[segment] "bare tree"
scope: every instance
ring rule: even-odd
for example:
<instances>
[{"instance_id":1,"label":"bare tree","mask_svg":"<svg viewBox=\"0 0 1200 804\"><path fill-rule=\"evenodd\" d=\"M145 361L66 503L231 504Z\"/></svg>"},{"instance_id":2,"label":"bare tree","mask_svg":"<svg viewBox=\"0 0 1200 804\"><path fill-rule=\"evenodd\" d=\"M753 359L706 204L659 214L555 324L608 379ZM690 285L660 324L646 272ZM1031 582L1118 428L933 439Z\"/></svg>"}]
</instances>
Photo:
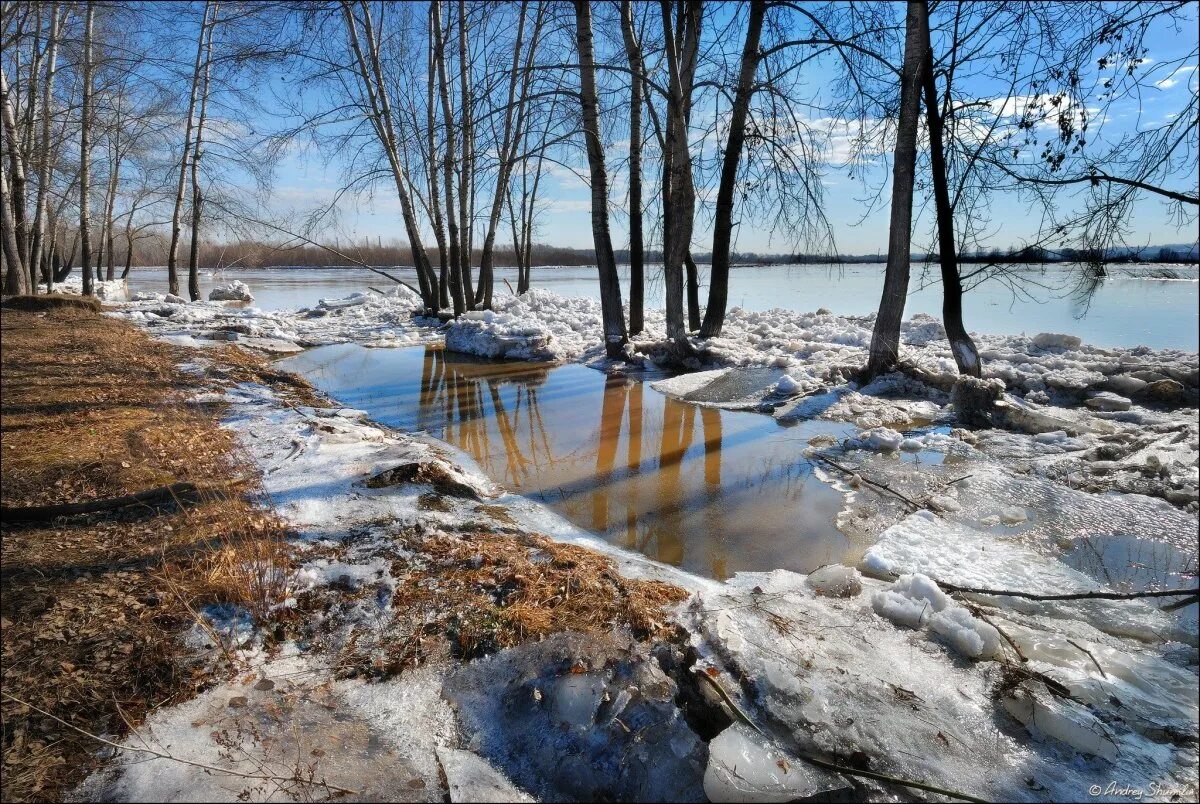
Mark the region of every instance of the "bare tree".
<instances>
[{"instance_id":1,"label":"bare tree","mask_svg":"<svg viewBox=\"0 0 1200 804\"><path fill-rule=\"evenodd\" d=\"M924 0L909 0L907 7L904 57L900 83L900 105L894 153L888 255L882 296L872 336L866 376L875 377L892 369L899 360L899 338L909 279L912 213L922 73L925 62L924 43L928 41L928 20Z\"/></svg>"},{"instance_id":2,"label":"bare tree","mask_svg":"<svg viewBox=\"0 0 1200 804\"><path fill-rule=\"evenodd\" d=\"M682 349L687 350L687 336L683 316L683 269L690 252L696 198L688 134L701 33L702 5L699 0L676 0L674 12L670 0L660 0L665 54L669 76L665 121L663 264L667 337Z\"/></svg>"},{"instance_id":3,"label":"bare tree","mask_svg":"<svg viewBox=\"0 0 1200 804\"><path fill-rule=\"evenodd\" d=\"M203 155L203 141L210 90L210 79L212 67L213 40L218 22L219 3L213 0L210 17L207 24L207 34L202 28L201 37L204 41L204 63L200 85L199 111L190 163L192 196L189 259L189 296L192 301L199 301L201 297L199 281L199 264L200 230L203 206L203 195L200 184L200 161Z\"/></svg>"},{"instance_id":4,"label":"bare tree","mask_svg":"<svg viewBox=\"0 0 1200 804\"><path fill-rule=\"evenodd\" d=\"M629 209L630 263L629 330L630 336L640 334L644 328L644 256L642 194L642 111L644 102L643 71L642 58L634 27L632 0L621 0L621 20L623 41L630 72L630 108Z\"/></svg>"},{"instance_id":5,"label":"bare tree","mask_svg":"<svg viewBox=\"0 0 1200 804\"><path fill-rule=\"evenodd\" d=\"M962 301L963 291L958 264L954 222L954 212L950 196L943 138L943 122L940 110L941 102L937 91L932 44L930 38L927 0L918 0L925 7L923 12L926 22L922 27L924 59L922 86L929 139L930 165L934 195L939 248L939 259L943 289L943 324L960 373L980 378L982 371L977 348L964 327Z\"/></svg>"},{"instance_id":6,"label":"bare tree","mask_svg":"<svg viewBox=\"0 0 1200 804\"><path fill-rule=\"evenodd\" d=\"M212 8L212 0L206 0L199 29L194 63L191 78L190 91L187 109L184 140L180 151L179 172L171 221L171 235L167 258L168 284L170 293L179 295L179 284L177 270L179 240L182 227L182 216L188 173L188 164L192 149L192 136L196 104L200 87L205 44L205 37Z\"/></svg>"},{"instance_id":7,"label":"bare tree","mask_svg":"<svg viewBox=\"0 0 1200 804\"><path fill-rule=\"evenodd\" d=\"M83 295L94 295L94 285L90 266L91 248L89 206L90 177L92 113L93 73L92 41L95 9L92 0L88 0L86 6L83 41L83 75L82 104L80 128L80 220L79 231L81 240L83 289Z\"/></svg>"},{"instance_id":8,"label":"bare tree","mask_svg":"<svg viewBox=\"0 0 1200 804\"><path fill-rule=\"evenodd\" d=\"M445 135L444 157L442 162L449 246L450 280L450 292L455 317L466 311L468 289L464 285L461 256L460 223L467 224L460 220L460 206L456 205L454 198L454 186L455 138L453 132L454 113L451 107L449 84L445 61L445 50L447 46L447 37L443 30L440 18L439 3L432 3L430 7L434 26L438 32L438 43L434 49Z\"/></svg>"},{"instance_id":9,"label":"bare tree","mask_svg":"<svg viewBox=\"0 0 1200 804\"><path fill-rule=\"evenodd\" d=\"M590 175L592 229L599 277L606 354L613 358L622 356L627 340L627 336L619 282L608 219L608 178L600 132L591 15L589 0L574 0L576 27L576 39L579 59L580 95L585 142Z\"/></svg>"},{"instance_id":10,"label":"bare tree","mask_svg":"<svg viewBox=\"0 0 1200 804\"><path fill-rule=\"evenodd\" d=\"M730 248L733 224L734 194L738 168L745 140L747 118L760 56L759 46L767 5L765 0L751 0L748 24L730 116L728 136L724 151L716 203L708 301L700 334L704 337L713 337L721 334L728 302Z\"/></svg>"}]
</instances>

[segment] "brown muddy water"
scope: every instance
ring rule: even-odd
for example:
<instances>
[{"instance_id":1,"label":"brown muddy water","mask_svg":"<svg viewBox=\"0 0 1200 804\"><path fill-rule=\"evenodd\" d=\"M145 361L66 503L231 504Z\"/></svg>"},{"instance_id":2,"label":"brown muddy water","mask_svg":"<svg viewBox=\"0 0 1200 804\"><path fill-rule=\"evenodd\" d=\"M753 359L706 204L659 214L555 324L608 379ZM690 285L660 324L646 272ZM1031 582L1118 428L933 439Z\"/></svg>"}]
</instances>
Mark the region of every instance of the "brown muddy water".
<instances>
[{"instance_id":1,"label":"brown muddy water","mask_svg":"<svg viewBox=\"0 0 1200 804\"><path fill-rule=\"evenodd\" d=\"M811 421L784 428L767 415L704 408L670 399L638 379L607 375L584 366L492 361L446 351L439 346L375 350L348 344L317 348L282 362L345 405L366 410L375 421L442 439L470 456L489 477L510 491L541 501L575 524L620 545L692 572L721 579L740 571L786 569L804 572L857 555L833 522L844 501L841 493L814 475L814 466L802 456L809 439L817 435L848 436L855 428L842 423Z\"/></svg>"}]
</instances>

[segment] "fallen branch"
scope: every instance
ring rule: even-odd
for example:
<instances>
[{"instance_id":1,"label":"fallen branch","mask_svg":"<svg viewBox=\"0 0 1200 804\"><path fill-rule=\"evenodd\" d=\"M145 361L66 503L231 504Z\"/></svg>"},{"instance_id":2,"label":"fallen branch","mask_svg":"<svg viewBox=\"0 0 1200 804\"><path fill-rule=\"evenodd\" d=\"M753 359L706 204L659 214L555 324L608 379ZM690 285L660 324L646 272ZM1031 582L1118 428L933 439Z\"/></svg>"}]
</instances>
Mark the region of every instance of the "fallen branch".
<instances>
[{"instance_id":1,"label":"fallen branch","mask_svg":"<svg viewBox=\"0 0 1200 804\"><path fill-rule=\"evenodd\" d=\"M872 487L888 493L900 499L909 505L915 510L922 510L926 507L897 491L881 483L871 480L849 468L838 463L823 455L814 453L813 457L827 464L851 477L855 478ZM932 511L936 515L941 516L937 511Z\"/></svg>"},{"instance_id":2,"label":"fallen branch","mask_svg":"<svg viewBox=\"0 0 1200 804\"><path fill-rule=\"evenodd\" d=\"M947 591L968 594L1015 597L1039 601L1085 600L1089 599L1122 600L1200 595L1200 588L1133 592L1114 592L1098 591L1056 594L1041 594L1018 591L969 587L965 587L937 580L938 586Z\"/></svg>"},{"instance_id":3,"label":"fallen branch","mask_svg":"<svg viewBox=\"0 0 1200 804\"><path fill-rule=\"evenodd\" d=\"M1196 595L1162 607L1161 611L1168 612L1172 612L1178 609L1200 602L1200 595Z\"/></svg>"},{"instance_id":4,"label":"fallen branch","mask_svg":"<svg viewBox=\"0 0 1200 804\"><path fill-rule=\"evenodd\" d=\"M76 503L24 507L0 506L0 519L6 522L23 521L44 521L63 516L71 516L115 510L137 504L154 505L172 502L182 503L184 497L197 498L204 492L220 494L224 492L211 489L204 490L189 481L182 481L123 496Z\"/></svg>"},{"instance_id":5,"label":"fallen branch","mask_svg":"<svg viewBox=\"0 0 1200 804\"><path fill-rule=\"evenodd\" d=\"M48 717L82 735L105 745L121 751L133 751L176 762L208 771L248 779L281 783L297 783L322 788L328 791L353 795L357 795L359 791L330 784L324 781L312 781L304 779L298 775L287 776L247 773L182 758L146 747L127 746L111 741L87 731L58 717L47 711L5 692L1 692L4 697Z\"/></svg>"},{"instance_id":6,"label":"fallen branch","mask_svg":"<svg viewBox=\"0 0 1200 804\"><path fill-rule=\"evenodd\" d=\"M1067 642L1088 656L1103 678L1108 678L1107 674L1096 658L1094 654L1086 648L1074 641L1068 638Z\"/></svg>"}]
</instances>

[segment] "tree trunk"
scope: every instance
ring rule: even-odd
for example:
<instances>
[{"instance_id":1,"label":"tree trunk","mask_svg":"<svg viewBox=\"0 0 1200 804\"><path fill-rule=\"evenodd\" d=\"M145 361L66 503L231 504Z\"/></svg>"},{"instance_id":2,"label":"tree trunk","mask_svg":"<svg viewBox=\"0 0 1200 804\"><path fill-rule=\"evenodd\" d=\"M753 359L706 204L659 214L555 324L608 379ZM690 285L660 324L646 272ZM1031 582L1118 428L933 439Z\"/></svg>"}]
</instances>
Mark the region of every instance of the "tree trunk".
<instances>
[{"instance_id":1,"label":"tree trunk","mask_svg":"<svg viewBox=\"0 0 1200 804\"><path fill-rule=\"evenodd\" d=\"M471 264L471 234L473 227L473 217L471 213L471 194L470 183L474 160L471 103L468 69L467 21L464 0L458 0L459 21L458 32L459 69L459 111L462 137L461 164L458 189L460 246L459 251L464 297L468 310L477 307Z\"/></svg>"},{"instance_id":2,"label":"tree trunk","mask_svg":"<svg viewBox=\"0 0 1200 804\"><path fill-rule=\"evenodd\" d=\"M746 125L750 103L754 92L754 81L760 58L759 45L766 9L766 0L751 0L747 32L741 58L740 70L731 111L727 141L722 160L722 166L716 202L708 300L703 325L699 334L704 337L715 337L721 334L728 306L729 266L735 188L738 168L745 141Z\"/></svg>"},{"instance_id":3,"label":"tree trunk","mask_svg":"<svg viewBox=\"0 0 1200 804\"><path fill-rule=\"evenodd\" d=\"M203 197L199 182L199 166L203 153L203 135L206 118L208 97L210 92L210 79L213 43L220 5L213 1L211 19L208 23L200 98L200 104L190 167L191 175L192 202L188 272L189 299L194 302L201 300L199 273L200 228L202 220Z\"/></svg>"},{"instance_id":4,"label":"tree trunk","mask_svg":"<svg viewBox=\"0 0 1200 804\"><path fill-rule=\"evenodd\" d=\"M611 358L622 357L627 339L620 287L612 244L608 218L608 182L599 125L599 110L596 89L591 17L589 0L574 0L577 46L579 52L582 118L590 176L592 228L599 276L606 354Z\"/></svg>"},{"instance_id":5,"label":"tree trunk","mask_svg":"<svg viewBox=\"0 0 1200 804\"><path fill-rule=\"evenodd\" d=\"M16 118L11 90L6 74L0 68L0 90L3 120L2 137L9 163L8 167L9 175L4 185L6 240L11 239L11 255L9 246L5 247L6 262L5 291L11 294L29 292L28 247L26 217L26 181L25 164L16 123Z\"/></svg>"},{"instance_id":6,"label":"tree trunk","mask_svg":"<svg viewBox=\"0 0 1200 804\"><path fill-rule=\"evenodd\" d=\"M89 203L90 177L93 76L92 51L92 34L94 19L94 6L92 0L87 0L83 49L83 79L80 139L80 231L82 258L83 294L89 296L95 294L90 261L91 256Z\"/></svg>"},{"instance_id":7,"label":"tree trunk","mask_svg":"<svg viewBox=\"0 0 1200 804\"><path fill-rule=\"evenodd\" d=\"M437 26L437 16L434 10L435 3L430 3L427 63L427 87L426 104L427 146L428 151L427 164L431 218L439 253L438 296L438 310L447 308L451 305L448 277L447 239L445 225L442 215L437 162L434 89L436 72L435 59L435 51L440 45L440 31Z\"/></svg>"},{"instance_id":8,"label":"tree trunk","mask_svg":"<svg viewBox=\"0 0 1200 804\"><path fill-rule=\"evenodd\" d=\"M688 125L700 30L702 7L699 2L685 2L681 9L679 36L672 34L671 5L667 0L660 0L670 79L670 98L667 106L666 149L669 162L664 230L664 276L667 337L681 346L688 342L683 316L683 267L690 248L694 222L695 197L688 137Z\"/></svg>"},{"instance_id":9,"label":"tree trunk","mask_svg":"<svg viewBox=\"0 0 1200 804\"><path fill-rule=\"evenodd\" d=\"M686 272L687 308L688 316L688 328L691 333L701 329L701 318L699 304L698 268L689 251L685 254L684 261Z\"/></svg>"},{"instance_id":10,"label":"tree trunk","mask_svg":"<svg viewBox=\"0 0 1200 804\"><path fill-rule=\"evenodd\" d=\"M641 52L635 36L631 0L622 0L621 7L622 32L627 59L631 73L630 112L629 213L630 259L629 331L631 336L640 334L644 328L644 254L642 204L642 114L643 74Z\"/></svg>"},{"instance_id":11,"label":"tree trunk","mask_svg":"<svg viewBox=\"0 0 1200 804\"><path fill-rule=\"evenodd\" d=\"M5 266L5 292L11 294L20 294L22 290L22 282L25 274L21 263L20 252L15 235L16 227L12 212L12 207L8 194L8 186L7 169L0 159L0 247Z\"/></svg>"},{"instance_id":12,"label":"tree trunk","mask_svg":"<svg viewBox=\"0 0 1200 804\"><path fill-rule=\"evenodd\" d=\"M438 75L439 91L444 121L445 155L443 163L443 178L446 199L446 217L449 244L450 288L455 318L466 312L466 301L459 244L458 214L454 198L454 182L453 167L455 159L455 135L453 129L454 118L449 97L449 87L444 54L446 42L440 19L440 3L435 2L429 5L438 33L438 42L434 52Z\"/></svg>"},{"instance_id":13,"label":"tree trunk","mask_svg":"<svg viewBox=\"0 0 1200 804\"><path fill-rule=\"evenodd\" d=\"M130 213L129 222L126 228L126 234L127 250L125 263L123 271L121 275L121 279L127 279L131 269L134 253L134 241L132 233L132 215Z\"/></svg>"},{"instance_id":14,"label":"tree trunk","mask_svg":"<svg viewBox=\"0 0 1200 804\"><path fill-rule=\"evenodd\" d=\"M179 241L182 227L182 214L188 170L188 160L192 147L191 142L196 102L200 81L205 42L205 33L208 24L211 2L205 4L195 58L186 121L185 136L180 159L180 165L171 223L171 233L167 257L169 293L179 295L179 285L177 269Z\"/></svg>"},{"instance_id":15,"label":"tree trunk","mask_svg":"<svg viewBox=\"0 0 1200 804\"><path fill-rule=\"evenodd\" d=\"M113 218L119 181L121 158L119 149L120 145L119 135L121 124L119 112L114 120L113 134L111 134L113 155L111 161L110 174L105 201L102 248L104 248L106 261L106 279L110 281L115 280Z\"/></svg>"},{"instance_id":16,"label":"tree trunk","mask_svg":"<svg viewBox=\"0 0 1200 804\"><path fill-rule=\"evenodd\" d=\"M45 246L46 240L48 209L48 191L52 168L51 152L52 148L51 116L53 89L57 68L57 53L59 34L59 16L58 5L55 1L50 8L50 27L47 57L46 78L42 88L43 93L41 127L41 158L39 164L39 177L35 208L34 230L31 251L31 272L41 272L52 282L51 274L44 268L49 250ZM34 277L32 290L36 292L38 280Z\"/></svg>"},{"instance_id":17,"label":"tree trunk","mask_svg":"<svg viewBox=\"0 0 1200 804\"><path fill-rule=\"evenodd\" d=\"M899 358L899 340L909 278L913 195L922 66L924 62L923 43L928 39L924 0L908 0L904 59L900 83L900 106L894 157L888 256L883 291L872 337L866 377L873 378L894 368Z\"/></svg>"},{"instance_id":18,"label":"tree trunk","mask_svg":"<svg viewBox=\"0 0 1200 804\"><path fill-rule=\"evenodd\" d=\"M485 309L491 309L494 280L493 276L494 248L497 228L515 154L516 137L514 127L514 107L516 103L521 51L524 40L525 21L528 3L524 0L521 4L511 69L499 159L500 159L487 228L481 254L479 278L479 291L475 301ZM515 116L517 127L523 122L523 110ZM534 40L530 50L531 54L536 48L537 37L535 30ZM523 107L525 92L520 99Z\"/></svg>"},{"instance_id":19,"label":"tree trunk","mask_svg":"<svg viewBox=\"0 0 1200 804\"><path fill-rule=\"evenodd\" d=\"M957 258L952 207L949 194L943 139L943 127L933 67L934 62L928 26L926 22L923 43L925 54L922 80L929 138L930 156L939 244L939 259L943 289L943 323L955 361L961 374L979 378L981 374L981 366L976 346L966 330L963 322L962 297L963 293ZM925 14L928 20L927 4Z\"/></svg>"}]
</instances>

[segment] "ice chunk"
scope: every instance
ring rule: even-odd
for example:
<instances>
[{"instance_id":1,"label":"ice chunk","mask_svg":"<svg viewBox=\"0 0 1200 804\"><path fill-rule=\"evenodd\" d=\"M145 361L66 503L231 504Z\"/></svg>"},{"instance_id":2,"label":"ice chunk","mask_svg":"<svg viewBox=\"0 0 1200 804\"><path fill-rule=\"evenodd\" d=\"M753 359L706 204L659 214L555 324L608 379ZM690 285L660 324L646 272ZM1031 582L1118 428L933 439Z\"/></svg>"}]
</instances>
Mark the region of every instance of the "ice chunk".
<instances>
[{"instance_id":1,"label":"ice chunk","mask_svg":"<svg viewBox=\"0 0 1200 804\"><path fill-rule=\"evenodd\" d=\"M1006 710L1015 718L1027 727L1035 737L1045 736L1055 739L1082 753L1103 757L1111 762L1117 759L1117 746L1098 719L1085 709L1070 700L1052 697L1041 682L1025 682L1005 697L1003 703Z\"/></svg>"},{"instance_id":2,"label":"ice chunk","mask_svg":"<svg viewBox=\"0 0 1200 804\"><path fill-rule=\"evenodd\" d=\"M943 611L935 613L928 621L929 628L944 637L955 650L970 658L986 659L994 657L1000 649L1000 635L995 627L975 617L966 609L960 606L951 606Z\"/></svg>"},{"instance_id":3,"label":"ice chunk","mask_svg":"<svg viewBox=\"0 0 1200 804\"><path fill-rule=\"evenodd\" d=\"M897 431L884 427L877 427L859 434L858 439L865 449L880 451L896 451L904 441L904 437Z\"/></svg>"},{"instance_id":4,"label":"ice chunk","mask_svg":"<svg viewBox=\"0 0 1200 804\"><path fill-rule=\"evenodd\" d=\"M808 799L820 794L851 787L842 776L788 757L776 748L766 743L762 737L741 723L734 723L709 743L709 760L704 776L704 792L710 801L731 802L785 802Z\"/></svg>"},{"instance_id":5,"label":"ice chunk","mask_svg":"<svg viewBox=\"0 0 1200 804\"><path fill-rule=\"evenodd\" d=\"M858 595L862 590L861 576L855 568L839 565L829 565L816 570L808 576L806 582L817 594L832 597L852 597Z\"/></svg>"},{"instance_id":6,"label":"ice chunk","mask_svg":"<svg viewBox=\"0 0 1200 804\"><path fill-rule=\"evenodd\" d=\"M1122 411L1129 410L1132 405L1131 400L1112 392L1104 391L1096 394L1086 401L1086 405L1093 409L1103 411Z\"/></svg>"},{"instance_id":7,"label":"ice chunk","mask_svg":"<svg viewBox=\"0 0 1200 804\"><path fill-rule=\"evenodd\" d=\"M1036 347L1042 349L1078 349L1082 343L1081 338L1071 335L1055 333L1040 333L1032 338L1032 344Z\"/></svg>"},{"instance_id":8,"label":"ice chunk","mask_svg":"<svg viewBox=\"0 0 1200 804\"><path fill-rule=\"evenodd\" d=\"M894 584L888 589L877 592L872 596L872 606L876 613L895 623L916 629L921 627L928 617L947 608L950 604L950 600L934 581L921 574L901 575Z\"/></svg>"},{"instance_id":9,"label":"ice chunk","mask_svg":"<svg viewBox=\"0 0 1200 804\"><path fill-rule=\"evenodd\" d=\"M1007 525L1017 525L1026 521L1028 517L1026 510L1020 507L1011 506L1002 508L999 515L1000 521Z\"/></svg>"},{"instance_id":10,"label":"ice chunk","mask_svg":"<svg viewBox=\"0 0 1200 804\"><path fill-rule=\"evenodd\" d=\"M439 746L436 750L438 760L445 774L450 802L533 802L533 798L517 788L501 773L483 759L472 752Z\"/></svg>"},{"instance_id":11,"label":"ice chunk","mask_svg":"<svg viewBox=\"0 0 1200 804\"><path fill-rule=\"evenodd\" d=\"M789 375L785 374L776 382L774 392L781 395L792 395L801 391L801 385Z\"/></svg>"},{"instance_id":12,"label":"ice chunk","mask_svg":"<svg viewBox=\"0 0 1200 804\"><path fill-rule=\"evenodd\" d=\"M246 302L253 301L254 298L246 284L239 280L234 280L228 284L215 287L209 292L209 301L242 301Z\"/></svg>"}]
</instances>

